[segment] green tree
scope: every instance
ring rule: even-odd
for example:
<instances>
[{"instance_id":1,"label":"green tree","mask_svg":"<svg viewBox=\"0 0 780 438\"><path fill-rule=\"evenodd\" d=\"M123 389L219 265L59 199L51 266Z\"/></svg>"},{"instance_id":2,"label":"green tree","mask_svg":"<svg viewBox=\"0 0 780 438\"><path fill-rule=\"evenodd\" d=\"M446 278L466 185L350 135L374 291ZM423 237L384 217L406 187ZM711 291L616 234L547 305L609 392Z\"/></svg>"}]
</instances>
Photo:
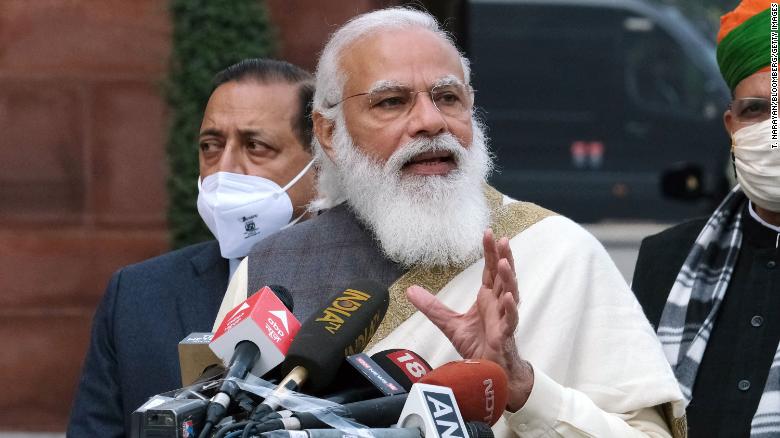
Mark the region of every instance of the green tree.
<instances>
[{"instance_id":1,"label":"green tree","mask_svg":"<svg viewBox=\"0 0 780 438\"><path fill-rule=\"evenodd\" d=\"M212 88L212 78L218 71L245 58L272 56L275 48L273 32L263 0L170 0L169 6L173 24L173 40L169 75L165 89L169 110L169 126L167 152L169 165L168 190L169 200L168 217L172 246L176 248L213 238L198 215L196 207L197 192L196 179L199 175L197 138L203 112Z\"/></svg>"}]
</instances>

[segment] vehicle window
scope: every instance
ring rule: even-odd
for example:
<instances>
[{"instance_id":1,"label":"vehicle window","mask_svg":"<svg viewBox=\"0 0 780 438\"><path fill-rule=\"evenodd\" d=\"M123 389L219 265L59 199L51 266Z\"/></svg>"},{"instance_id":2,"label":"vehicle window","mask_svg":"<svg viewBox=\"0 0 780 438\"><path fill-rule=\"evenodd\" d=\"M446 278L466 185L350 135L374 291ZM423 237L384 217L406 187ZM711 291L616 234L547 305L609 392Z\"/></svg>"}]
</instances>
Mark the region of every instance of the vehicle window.
<instances>
[{"instance_id":1,"label":"vehicle window","mask_svg":"<svg viewBox=\"0 0 780 438\"><path fill-rule=\"evenodd\" d=\"M533 109L537 114L544 111L582 111L591 114L599 105L610 106L615 103L609 100L614 94L614 87L621 74L617 53L620 34L609 23L615 21L617 12L586 7L552 8L548 6L529 6L510 8L481 6L474 12L471 47L475 79L480 105L495 111L516 111L523 108Z\"/></svg>"},{"instance_id":2,"label":"vehicle window","mask_svg":"<svg viewBox=\"0 0 780 438\"><path fill-rule=\"evenodd\" d=\"M646 110L698 116L703 114L707 106L707 79L703 71L688 57L680 46L664 31L655 26L651 30L640 32L627 32L625 48L626 84L629 99L633 104Z\"/></svg>"}]
</instances>

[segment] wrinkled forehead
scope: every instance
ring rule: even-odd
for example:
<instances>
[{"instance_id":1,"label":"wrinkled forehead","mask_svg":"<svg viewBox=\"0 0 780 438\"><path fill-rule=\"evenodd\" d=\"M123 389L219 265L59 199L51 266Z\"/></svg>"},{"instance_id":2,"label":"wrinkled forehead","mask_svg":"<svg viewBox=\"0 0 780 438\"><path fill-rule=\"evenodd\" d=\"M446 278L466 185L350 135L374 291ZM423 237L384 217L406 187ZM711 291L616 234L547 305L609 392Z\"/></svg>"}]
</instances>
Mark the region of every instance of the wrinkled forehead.
<instances>
[{"instance_id":1,"label":"wrinkled forehead","mask_svg":"<svg viewBox=\"0 0 780 438\"><path fill-rule=\"evenodd\" d=\"M377 87L392 85L401 85L415 89L428 89L433 86L445 83L464 83L464 74L459 53L450 43L440 36L426 29L418 28L401 28L399 29L382 29L348 46L342 53L340 61L341 72L345 75L344 95L366 92Z\"/></svg>"},{"instance_id":2,"label":"wrinkled forehead","mask_svg":"<svg viewBox=\"0 0 780 438\"><path fill-rule=\"evenodd\" d=\"M771 89L771 83L770 72L757 72L740 81L734 91L734 98L760 97L770 99Z\"/></svg>"},{"instance_id":3,"label":"wrinkled forehead","mask_svg":"<svg viewBox=\"0 0 780 438\"><path fill-rule=\"evenodd\" d=\"M369 85L371 86L365 91L369 93L374 93L388 91L415 91L415 88L410 84L394 80L381 79ZM452 74L434 79L432 83L428 84L428 88L440 87L450 85L465 85L461 79Z\"/></svg>"}]
</instances>

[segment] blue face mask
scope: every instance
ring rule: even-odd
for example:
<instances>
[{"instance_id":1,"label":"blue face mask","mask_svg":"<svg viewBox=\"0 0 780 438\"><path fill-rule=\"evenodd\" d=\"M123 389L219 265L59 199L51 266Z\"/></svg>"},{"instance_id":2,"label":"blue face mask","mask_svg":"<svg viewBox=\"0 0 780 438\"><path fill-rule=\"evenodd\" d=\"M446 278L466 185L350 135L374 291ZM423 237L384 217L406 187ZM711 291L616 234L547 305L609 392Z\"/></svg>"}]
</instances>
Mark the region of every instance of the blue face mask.
<instances>
[{"instance_id":1,"label":"blue face mask","mask_svg":"<svg viewBox=\"0 0 780 438\"><path fill-rule=\"evenodd\" d=\"M218 172L208 176L202 181L198 177L198 186L199 192L197 206L200 216L217 239L219 243L221 253L224 258L238 258L246 256L253 245L269 235L296 223L300 217L291 222L294 207L286 191L308 172L312 165L312 161L283 188L271 180L255 176L225 172Z\"/></svg>"}]
</instances>

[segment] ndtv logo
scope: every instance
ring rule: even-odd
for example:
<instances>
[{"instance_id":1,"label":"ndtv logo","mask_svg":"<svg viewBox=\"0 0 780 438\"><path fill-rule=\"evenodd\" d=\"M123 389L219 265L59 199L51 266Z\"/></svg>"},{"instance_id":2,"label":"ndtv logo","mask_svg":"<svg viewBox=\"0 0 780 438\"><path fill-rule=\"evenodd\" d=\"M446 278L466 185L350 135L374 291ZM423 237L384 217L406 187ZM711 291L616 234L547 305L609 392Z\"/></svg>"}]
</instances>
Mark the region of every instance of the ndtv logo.
<instances>
[{"instance_id":1,"label":"ndtv logo","mask_svg":"<svg viewBox=\"0 0 780 438\"><path fill-rule=\"evenodd\" d=\"M493 417L495 406L495 393L493 387L494 387L492 379L485 379L482 384L485 385L484 395L485 397L485 407L486 415L483 419L483 422L490 423Z\"/></svg>"}]
</instances>

